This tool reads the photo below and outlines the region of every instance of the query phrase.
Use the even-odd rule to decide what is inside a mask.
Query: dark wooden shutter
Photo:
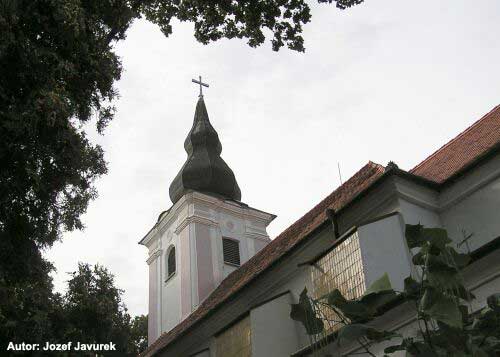
[[[227,263],[240,266],[239,242],[231,239],[223,238],[223,252],[224,262]]]
[[[168,277],[169,277],[175,273],[176,268],[175,251],[175,247],[172,247],[169,252],[168,257],[168,261],[167,265],[168,269],[168,274],[167,272]]]

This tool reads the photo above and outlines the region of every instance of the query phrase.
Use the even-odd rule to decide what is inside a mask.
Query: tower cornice
[[[186,211],[189,204],[201,203],[217,211],[221,211],[243,219],[251,219],[260,221],[267,226],[276,216],[272,214],[259,210],[253,208],[243,203],[227,200],[210,195],[194,191],[186,194],[164,214],[161,214],[158,220],[151,230],[149,231],[139,243],[144,245],[149,246],[150,242],[156,235],[161,234],[169,227],[173,226],[175,220],[180,220],[179,224],[175,225],[178,227],[185,220],[190,217],[196,217],[208,221],[205,223],[217,221],[208,215],[197,212],[187,212],[184,217],[179,217],[185,209]],[[177,227],[175,230],[178,231]]]

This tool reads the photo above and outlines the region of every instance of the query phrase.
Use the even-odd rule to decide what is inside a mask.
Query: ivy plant
[[[318,351],[334,340],[340,348],[357,342],[366,355],[376,356],[372,348],[381,341],[390,344],[384,350],[385,356],[400,351],[406,351],[406,356],[421,357],[491,357],[500,355],[500,294],[494,294],[488,297],[486,306],[474,312],[471,303],[475,298],[471,291],[464,285],[461,272],[471,261],[470,255],[456,251],[445,229],[438,228],[425,228],[419,225],[406,225],[405,235],[409,249],[414,253],[412,260],[418,271],[415,277],[409,276],[404,281],[404,291],[393,290],[387,273],[370,285],[359,299],[347,300],[337,288],[318,298],[309,297],[306,288],[302,293],[298,304],[292,304],[290,317],[303,324],[312,341],[313,350]],[[408,302],[415,306],[417,335],[404,336],[393,331],[380,330],[371,323],[393,305]],[[328,326],[335,327],[329,331]]]

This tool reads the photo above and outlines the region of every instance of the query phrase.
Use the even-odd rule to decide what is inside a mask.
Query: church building
[[[276,216],[241,202],[241,192],[234,173],[221,157],[222,147],[217,133],[211,124],[200,86],[200,96],[196,105],[193,125],[184,143],[188,158],[170,185],[171,207],[160,214],[155,224],[139,243],[149,248],[149,296],[148,347],[143,356],[200,357],[294,357],[311,355],[311,342],[303,326],[290,318],[291,304],[296,303],[305,286],[311,295],[320,296],[328,288],[337,287],[348,298],[359,298],[374,280],[387,273],[395,290],[402,290],[404,277],[416,275],[404,234],[406,224],[422,224],[426,227],[444,227],[460,249],[471,253],[473,260],[463,271],[465,284],[475,294],[474,308],[484,307],[486,297],[500,289],[500,105],[495,108],[408,172],[391,162],[385,166],[370,162],[274,239],[268,237],[267,228]],[[383,328],[403,332],[415,329],[415,314],[403,304],[387,311],[380,319]],[[333,341],[315,356],[332,356],[355,352],[355,348],[340,351]],[[470,233],[473,237],[464,244],[458,244]],[[375,354],[384,356],[382,346]]]

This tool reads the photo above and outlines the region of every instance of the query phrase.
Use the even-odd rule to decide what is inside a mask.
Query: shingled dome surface
[[[210,123],[206,107],[202,96],[200,96],[196,108],[193,125],[185,141],[184,146],[188,156],[187,160],[171,184],[169,190],[169,194],[171,199],[174,204],[187,192],[191,190],[219,195],[225,198],[240,201],[241,199],[241,192],[236,180],[233,172],[221,157],[222,147],[217,133]]]

